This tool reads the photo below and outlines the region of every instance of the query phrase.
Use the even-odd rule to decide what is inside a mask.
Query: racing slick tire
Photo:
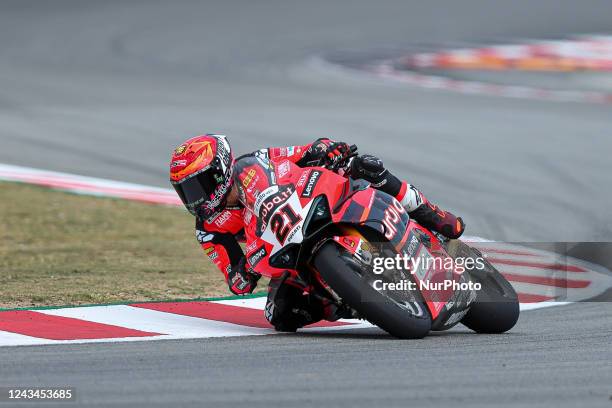
[[[384,330],[393,336],[403,339],[417,339],[425,337],[431,329],[431,319],[428,309],[422,301],[415,306],[420,309],[418,315],[412,314],[402,307],[364,282],[360,270],[352,260],[352,256],[348,251],[329,240],[316,252],[312,263],[323,279],[343,301],[358,312],[360,316]]]
[[[518,320],[520,312],[518,297],[514,289],[504,276],[493,266],[489,263],[480,251],[467,245],[459,240],[451,240],[447,245],[447,253],[453,257],[463,257],[482,258],[485,267],[481,269],[472,269],[467,271],[472,281],[481,283],[481,288],[477,293],[476,297],[465,317],[460,322],[477,333],[503,333],[514,327]]]

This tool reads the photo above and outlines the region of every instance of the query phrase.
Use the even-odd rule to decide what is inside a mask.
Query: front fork
[[[337,310],[336,315],[340,317],[349,318],[360,318],[356,311],[350,309],[344,305],[342,300],[336,293],[321,277],[317,270],[312,266],[312,262],[307,263],[309,282],[309,294],[323,302],[331,303]],[[320,247],[325,243],[332,240],[342,247],[359,260],[367,264],[371,263],[372,257],[370,253],[362,249],[363,244],[367,242],[363,236],[356,229],[348,227],[342,227],[341,231],[342,235],[336,235],[331,238],[324,239],[313,248],[312,253],[315,254]]]

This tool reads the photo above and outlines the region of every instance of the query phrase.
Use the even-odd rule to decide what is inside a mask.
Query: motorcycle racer
[[[245,239],[246,219],[251,217],[251,212],[245,210],[244,203],[247,195],[253,199],[274,180],[265,180],[271,176],[257,168],[239,165],[243,158],[256,157],[261,164],[289,161],[300,167],[320,166],[331,167],[347,157],[352,152],[348,144],[323,138],[306,145],[264,148],[235,159],[227,139],[224,135],[206,134],[189,139],[175,149],[170,162],[170,181],[189,212],[195,216],[196,238],[208,256],[222,272],[231,292],[237,295],[249,294],[255,289],[259,276],[252,268],[256,260],[247,258],[240,245]],[[349,168],[341,170],[350,177],[363,179],[370,182],[371,186],[395,197],[406,209],[411,217],[424,226],[449,238],[457,238],[463,233],[464,225],[462,219],[431,204],[418,189],[390,173],[381,160],[371,155],[362,155],[353,158]],[[340,312],[303,294],[303,288],[285,277],[272,279],[269,286],[265,316],[276,329],[282,331],[291,331],[322,319],[333,320],[342,317]]]

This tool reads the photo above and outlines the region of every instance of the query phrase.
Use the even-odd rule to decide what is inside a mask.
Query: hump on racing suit
[[[255,201],[255,196],[265,189],[264,185],[269,186],[276,183],[274,173],[271,166],[275,163],[287,160],[301,167],[311,166],[319,164],[332,140],[323,138],[306,145],[264,148],[237,158],[235,163],[234,182],[238,184],[242,203],[249,198]],[[245,255],[239,243],[245,241],[245,224],[249,223],[252,213],[241,205],[232,207],[226,207],[210,218],[205,220],[196,217],[195,226],[196,237],[205,253],[223,274],[226,282]]]

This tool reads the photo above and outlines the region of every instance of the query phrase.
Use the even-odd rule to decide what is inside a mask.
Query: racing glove
[[[232,266],[227,276],[227,283],[231,292],[236,295],[244,295],[252,293],[256,287],[258,281],[261,277],[261,275],[255,272],[250,268],[247,268],[247,262],[246,257],[243,256],[237,265]]]
[[[374,188],[380,188],[390,182],[399,190],[401,183],[396,177],[392,176],[384,166],[382,160],[375,156],[365,154],[360,156],[355,157],[351,163],[350,176],[355,179],[363,179],[371,183]],[[392,193],[386,189],[381,189],[388,193]]]
[[[346,158],[351,152],[351,148],[347,143],[341,142],[333,142],[328,145],[323,158],[322,159],[322,165],[329,168],[334,166],[342,160]]]

